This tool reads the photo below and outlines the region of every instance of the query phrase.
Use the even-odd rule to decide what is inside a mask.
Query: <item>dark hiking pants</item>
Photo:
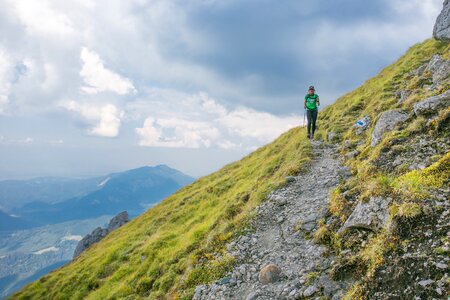
[[[306,111],[307,117],[307,125],[308,135],[310,135],[312,133],[314,135],[314,134],[316,127],[316,123],[318,112],[317,108],[312,110],[307,109]],[[312,132],[311,131],[311,126],[312,128]]]

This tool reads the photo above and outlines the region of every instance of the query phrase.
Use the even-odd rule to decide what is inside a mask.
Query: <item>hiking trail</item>
[[[343,287],[329,278],[325,271],[331,267],[333,257],[326,255],[327,250],[325,246],[314,243],[312,239],[304,235],[311,235],[318,227],[318,223],[327,213],[327,208],[331,189],[337,186],[343,173],[346,174],[346,167],[342,167],[335,146],[312,140],[314,155],[315,159],[310,163],[309,170],[291,178],[286,186],[271,193],[267,200],[257,207],[257,215],[251,224],[250,232],[227,245],[229,253],[237,259],[234,268],[223,278],[209,285],[201,285],[197,287],[193,299],[199,300],[222,299],[244,299],[248,300],[265,299],[297,299],[301,297],[305,297],[325,295],[331,299],[340,299]]]

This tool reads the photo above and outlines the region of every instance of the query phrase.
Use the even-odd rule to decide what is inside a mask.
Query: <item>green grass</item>
[[[251,211],[257,205],[273,190],[285,184],[285,176],[297,174],[312,157],[311,147],[303,128],[295,128],[285,133],[271,144],[261,148],[239,161],[228,165],[217,172],[199,179],[194,183],[180,190],[126,225],[108,235],[103,241],[93,246],[70,264],[53,272],[28,286],[11,298],[18,299],[126,299],[147,298],[151,299],[180,298],[189,298],[197,284],[208,282],[221,276],[228,271],[234,259],[224,254],[224,244],[243,229],[252,215]]]
[[[110,234],[71,263],[30,284],[11,298],[18,299],[190,299],[196,285],[220,278],[231,268],[234,260],[225,253],[225,243],[243,232],[253,215],[253,208],[260,204],[271,191],[284,185],[286,176],[299,173],[312,156],[311,147],[302,128],[295,128],[284,134],[272,143],[261,148],[239,161],[228,165],[217,172],[202,178],[177,192],[126,225]],[[438,186],[444,180],[440,173],[446,172],[448,181],[448,155],[431,168],[415,172],[409,172],[397,178],[381,173],[371,163],[395,139],[410,136],[424,130],[425,123],[419,118],[406,128],[390,133],[375,147],[370,147],[370,136],[375,123],[384,110],[399,108],[411,111],[413,104],[425,97],[449,88],[446,84],[433,93],[422,87],[430,80],[413,78],[410,73],[437,53],[443,53],[445,57],[449,56],[449,43],[428,40],[414,46],[396,62],[383,70],[377,75],[320,112],[320,128],[317,136],[327,137],[328,132],[339,133],[341,141],[346,140],[357,147],[360,155],[346,161],[356,175],[348,191],[353,195],[384,195],[391,192],[412,192],[416,195],[421,195],[421,180]],[[387,241],[391,239],[385,232],[371,239],[366,247],[358,255],[368,266],[369,274],[382,263]],[[348,203],[338,188],[333,194],[332,214],[343,219]],[[372,120],[371,128],[358,137],[352,127],[356,120],[368,114]],[[404,104],[398,104],[394,93],[401,89],[412,89],[413,93]],[[444,132],[449,116],[448,109],[433,125],[436,132]],[[324,226],[316,235],[316,240],[327,240],[335,235]],[[361,285],[355,285],[346,299],[358,299],[361,292]],[[431,175],[433,182],[426,181]],[[350,150],[342,150],[343,155]]]

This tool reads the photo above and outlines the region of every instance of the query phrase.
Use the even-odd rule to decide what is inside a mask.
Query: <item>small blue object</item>
[[[361,127],[365,126],[367,124],[362,120],[358,120],[356,124]]]

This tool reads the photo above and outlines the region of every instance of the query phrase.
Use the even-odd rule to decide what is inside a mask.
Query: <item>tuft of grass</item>
[[[422,208],[418,203],[410,202],[405,202],[399,205],[393,206],[392,211],[392,216],[394,216],[407,219],[412,219],[422,214]]]
[[[370,239],[365,247],[360,251],[359,256],[363,262],[367,265],[367,271],[366,275],[369,279],[373,275],[376,269],[384,263],[384,256],[387,251],[395,247],[395,241],[393,237],[388,234],[384,229],[383,231],[378,234]]]
[[[392,186],[391,186],[393,179],[393,177],[389,175],[385,174],[380,174],[370,179],[369,182],[366,182],[365,190],[361,196],[362,201],[367,201],[372,197],[389,196],[392,192]]]
[[[339,218],[344,222],[347,216],[343,213],[349,204],[348,203],[348,202],[343,195],[340,189],[341,188],[336,188],[330,193],[330,197],[329,210],[333,215]]]
[[[343,296],[342,300],[365,300],[363,287],[360,283],[357,283],[353,284],[344,296]]]
[[[424,199],[430,196],[429,190],[433,188],[440,188],[450,181],[450,152],[449,152],[441,158],[441,159],[430,166],[422,170],[415,170],[407,173],[395,179],[392,183],[393,190],[397,194],[405,199]]]

